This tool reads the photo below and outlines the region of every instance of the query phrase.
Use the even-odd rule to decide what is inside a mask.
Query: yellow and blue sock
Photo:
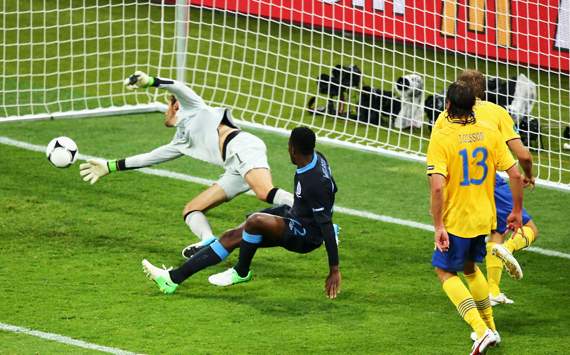
[[[495,297],[500,294],[500,285],[503,267],[502,260],[492,254],[492,248],[497,243],[493,242],[487,242],[486,246],[487,254],[485,258],[487,274],[488,284],[489,293]]]
[[[489,329],[496,330],[492,309],[489,298],[489,287],[487,281],[479,268],[475,266],[475,272],[469,275],[465,274],[465,277],[478,312]]]
[[[522,226],[522,234],[520,229],[515,232],[509,240],[504,243],[505,248],[509,250],[512,253],[518,251],[527,247],[531,245],[535,241],[536,237],[533,229],[527,226]]]
[[[454,276],[443,282],[443,289],[449,298],[456,307],[460,315],[472,328],[476,332],[478,337],[482,337],[487,329],[487,326],[481,317],[478,311],[474,300],[470,292],[458,276]]]

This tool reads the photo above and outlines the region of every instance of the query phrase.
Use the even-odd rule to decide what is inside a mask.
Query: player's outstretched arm
[[[203,99],[194,91],[183,83],[175,80],[152,77],[141,71],[137,71],[126,79],[125,79],[124,83],[127,88],[132,90],[140,88],[145,88],[152,87],[163,88],[174,94],[184,110],[188,110],[206,105]]]
[[[111,160],[107,161],[102,159],[92,159],[80,165],[80,175],[84,181],[94,184],[101,178],[113,172],[117,171],[135,169],[153,165],[174,159],[182,156],[182,153],[172,145],[168,144],[157,148],[150,152],[118,160]]]

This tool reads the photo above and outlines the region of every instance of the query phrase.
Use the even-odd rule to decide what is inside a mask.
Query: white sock
[[[277,190],[274,197],[273,202],[274,205],[286,205],[290,207],[293,205],[294,199],[294,198],[292,194],[282,189],[277,189]]]
[[[193,211],[186,216],[185,221],[188,226],[193,233],[201,240],[205,240],[215,238],[206,216],[200,211]]]

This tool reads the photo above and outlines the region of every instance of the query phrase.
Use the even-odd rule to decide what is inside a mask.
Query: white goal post
[[[488,77],[489,99],[504,105],[516,120],[521,134],[533,153],[535,171],[542,185],[570,191],[570,149],[570,132],[565,132],[570,123],[570,0],[546,0],[541,3],[515,0],[483,0],[419,2],[399,0],[113,0],[0,0],[0,63],[0,123],[28,119],[83,117],[164,110],[164,96],[156,90],[129,92],[122,87],[122,80],[137,69],[156,75],[184,80],[212,104],[231,106],[242,123],[283,133],[300,124],[314,128],[322,140],[347,146],[420,161],[424,161],[434,108],[438,109],[443,91],[464,68],[478,69]]]

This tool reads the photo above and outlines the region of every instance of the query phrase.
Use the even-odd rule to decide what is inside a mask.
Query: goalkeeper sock
[[[188,260],[184,264],[178,268],[170,271],[170,278],[174,283],[179,284],[197,272],[205,268],[216,264],[225,259],[229,254],[229,253],[220,242],[217,240],[209,246],[201,250]]]
[[[472,328],[477,334],[478,338],[482,337],[487,329],[487,327],[480,315],[471,294],[458,276],[453,276],[445,281],[443,284],[443,289],[449,298],[456,307],[460,315]]]
[[[535,241],[536,237],[534,233],[533,229],[527,226],[522,226],[522,234],[520,229],[515,232],[509,240],[504,243],[504,246],[512,253],[518,251],[527,247],[531,245]]]
[[[249,234],[244,230],[242,234],[242,240],[240,244],[240,250],[238,262],[234,267],[239,276],[243,278],[247,276],[249,272],[252,260],[255,254],[258,247],[262,240],[262,236],[260,235]]]
[[[492,250],[493,246],[497,243],[493,242],[487,242],[486,248],[487,252],[485,259],[487,274],[489,293],[496,297],[500,294],[500,285],[503,267],[502,260],[492,254]]]
[[[487,327],[494,331],[496,330],[492,309],[489,298],[489,289],[488,284],[483,274],[479,268],[475,266],[475,272],[469,275],[465,274],[465,277],[475,304],[480,315]]]
[[[276,205],[286,205],[290,207],[293,205],[294,199],[292,194],[282,189],[274,187],[267,195],[266,201],[269,203]]]
[[[185,222],[193,233],[202,241],[215,239],[214,235],[207,219],[203,212],[199,211],[189,211],[184,217]]]

